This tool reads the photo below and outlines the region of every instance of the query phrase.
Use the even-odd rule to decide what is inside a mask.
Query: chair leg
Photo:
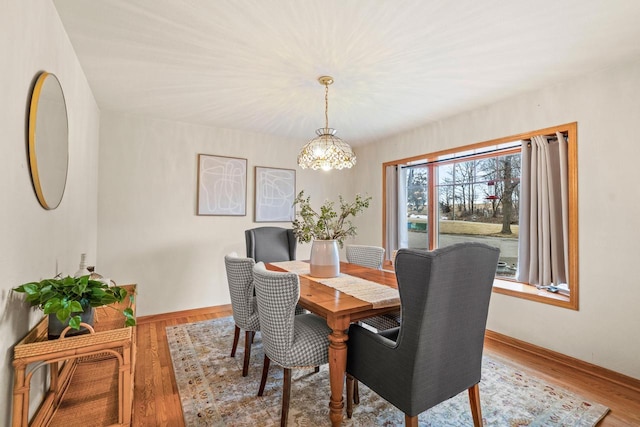
[[[346,396],[347,404],[346,406],[347,418],[352,418],[353,408],[354,378],[351,374],[347,374],[346,379]]]
[[[234,337],[231,354],[230,356],[233,357],[235,357],[237,346],[239,339],[240,329],[236,324],[234,332]]]
[[[418,427],[418,416],[410,416],[406,414],[405,415],[405,426],[408,427]]]
[[[244,358],[242,376],[245,377],[248,375],[248,370],[251,352],[252,336],[253,332],[251,331],[246,331],[245,334],[245,345]]]
[[[474,427],[482,427],[483,425],[481,407],[479,387],[479,384],[475,384],[475,385],[469,388],[468,391],[470,404],[474,425]]]
[[[286,427],[288,415],[290,399],[291,381],[291,369],[287,368],[284,368],[283,390],[282,399],[281,422],[281,427]]]
[[[263,394],[266,383],[266,381],[270,364],[270,360],[266,354],[265,354],[264,358],[262,375],[261,382],[259,387],[258,396],[262,396]]]
[[[354,377],[354,386],[353,401],[355,404],[359,404],[360,403],[359,396],[359,382]]]

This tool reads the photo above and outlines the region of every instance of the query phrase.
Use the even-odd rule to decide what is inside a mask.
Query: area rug
[[[279,426],[281,402],[282,369],[272,363],[264,396],[257,397],[264,354],[262,350],[260,333],[255,334],[248,377],[242,377],[243,349],[242,337],[235,358],[229,356],[233,338],[234,324],[231,317],[167,327],[167,336],[186,426]],[[480,387],[482,411],[485,426],[515,427],[524,426],[593,426],[607,414],[608,408],[546,383],[532,376],[519,366],[501,358],[484,355]],[[310,370],[294,370],[288,426],[330,426],[328,402],[330,390],[327,364],[317,374]],[[344,416],[343,425],[348,427],[363,426],[404,426],[404,414],[360,383],[360,404],[354,406],[353,418],[348,419]],[[467,394],[464,392],[419,415],[419,426],[473,426]]]

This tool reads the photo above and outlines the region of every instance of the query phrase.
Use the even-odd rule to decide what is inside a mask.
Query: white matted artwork
[[[254,222],[290,222],[294,220],[295,214],[293,203],[295,199],[295,170],[255,166],[255,202],[254,206],[255,210]]]
[[[197,215],[213,215],[246,216],[246,201],[247,159],[218,156],[212,155],[198,154],[198,182]]]

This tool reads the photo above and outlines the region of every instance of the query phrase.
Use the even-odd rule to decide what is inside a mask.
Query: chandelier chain
[[[325,83],[325,128],[329,128],[328,123],[328,92],[329,88],[328,87],[328,83]]]

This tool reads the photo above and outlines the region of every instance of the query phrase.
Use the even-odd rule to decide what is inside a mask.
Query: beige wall
[[[98,249],[99,255],[96,270],[120,283],[135,283],[139,284],[138,315],[148,315],[230,303],[223,260],[224,255],[232,251],[245,256],[245,229],[266,225],[290,227],[290,223],[253,223],[254,166],[263,166],[296,169],[296,189],[303,189],[319,203],[327,197],[335,199],[338,193],[347,194],[346,189],[339,186],[352,171],[328,172],[300,170],[296,165],[297,153],[306,141],[284,140],[264,135],[225,129],[219,129],[176,122],[135,117],[118,113],[103,112],[101,119]],[[196,216],[197,153],[244,158],[248,159],[247,216]],[[309,245],[299,245],[298,258],[308,258]]]
[[[580,302],[580,311],[568,310],[498,294],[493,294],[487,327],[493,330],[640,379],[640,342],[637,338],[640,327],[640,285],[634,268],[638,262],[639,220],[640,208],[638,122],[640,115],[640,61],[635,61],[566,83],[520,96],[444,120],[368,146],[361,149],[355,187],[381,195],[382,163],[434,151],[516,134],[574,121],[578,122]],[[362,225],[362,233],[381,237],[381,208],[375,210],[376,217]]]
[[[9,425],[12,398],[13,370],[11,363],[13,347],[42,316],[42,311],[29,309],[21,295],[13,294],[10,289],[22,283],[53,276],[58,272],[73,274],[77,269],[81,252],[87,253],[90,263],[96,260],[97,220],[97,196],[99,112],[91,91],[52,3],[47,0],[13,1],[1,0],[0,8],[0,145],[0,372],[0,425]],[[67,103],[69,126],[69,169],[65,194],[59,207],[51,212],[40,207],[32,187],[27,156],[26,121],[31,90],[36,74],[45,70],[56,74],[61,83]],[[42,389],[42,379],[37,375],[33,382],[36,396]]]

